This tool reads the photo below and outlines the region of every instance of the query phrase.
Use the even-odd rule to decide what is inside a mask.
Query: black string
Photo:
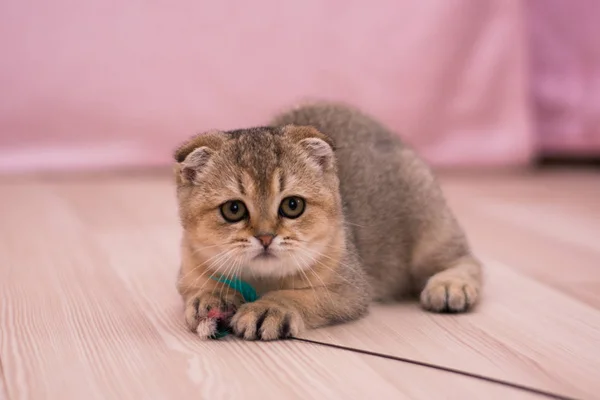
[[[509,387],[519,390],[559,400],[577,400],[574,398],[565,396],[518,384],[484,376],[451,368],[445,367],[405,358],[361,349],[354,348],[323,342],[316,341],[308,339],[294,337],[290,337],[289,339],[343,350],[397,361],[425,367],[461,375],[476,379]]]

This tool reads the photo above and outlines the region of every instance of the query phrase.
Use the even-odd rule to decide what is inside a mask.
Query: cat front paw
[[[429,281],[421,293],[420,300],[422,307],[429,311],[444,313],[456,313],[465,312],[471,309],[478,300],[479,292],[479,284],[468,279],[463,279],[454,277],[450,278],[433,277]]]
[[[243,339],[248,340],[261,340],[265,341],[283,339],[296,335],[303,329],[304,324],[301,316],[296,309],[266,300],[259,300],[255,302],[242,305],[232,318],[231,324],[234,334]]]
[[[191,331],[196,333],[202,338],[208,338],[215,337],[219,331],[228,329],[230,321],[241,302],[236,296],[222,297],[209,293],[201,293],[196,296],[192,297],[186,302],[185,309],[185,320],[188,327]]]

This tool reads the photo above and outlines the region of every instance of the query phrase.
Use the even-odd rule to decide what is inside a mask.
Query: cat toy
[[[231,333],[228,322],[234,312],[224,312],[216,309],[209,311],[206,322],[204,323],[206,326],[200,326],[199,331],[204,331],[209,339],[219,339],[226,336]],[[244,302],[253,302],[257,300],[258,296],[256,290],[248,283],[238,278],[229,279],[224,277],[217,277],[211,276],[211,279],[225,284],[237,291],[242,295]]]

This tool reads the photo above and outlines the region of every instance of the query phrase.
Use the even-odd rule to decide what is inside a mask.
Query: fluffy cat
[[[236,335],[247,340],[273,340],[299,334],[303,330],[356,319],[366,314],[371,301],[393,301],[412,294],[419,295],[423,308],[437,312],[463,312],[473,307],[479,299],[481,287],[481,264],[471,253],[464,234],[447,205],[430,169],[398,137],[376,121],[358,110],[342,104],[317,103],[299,107],[275,117],[270,126],[224,132],[214,131],[195,136],[175,152],[175,170],[180,217],[183,229],[182,257],[178,288],[185,304],[185,320],[190,329],[204,336],[213,336],[218,323],[227,323]],[[256,287],[261,297],[257,301],[244,304],[240,293],[210,277],[239,277]]]

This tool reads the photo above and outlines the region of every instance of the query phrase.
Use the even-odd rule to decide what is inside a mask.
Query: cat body
[[[477,303],[481,287],[481,265],[471,253],[464,234],[447,205],[433,174],[423,161],[393,133],[361,111],[343,104],[317,103],[295,108],[276,117],[269,126],[228,132],[215,131],[196,136],[177,150],[175,167],[180,215],[183,227],[182,260],[178,288],[185,302],[185,316],[188,326],[202,336],[211,336],[215,329],[214,310],[219,310],[235,334],[245,339],[271,340],[297,334],[303,330],[356,319],[366,314],[370,301],[393,301],[416,293],[425,309],[438,312],[465,312]],[[243,304],[240,294],[210,276],[241,277],[257,288],[261,296],[256,302]]]

